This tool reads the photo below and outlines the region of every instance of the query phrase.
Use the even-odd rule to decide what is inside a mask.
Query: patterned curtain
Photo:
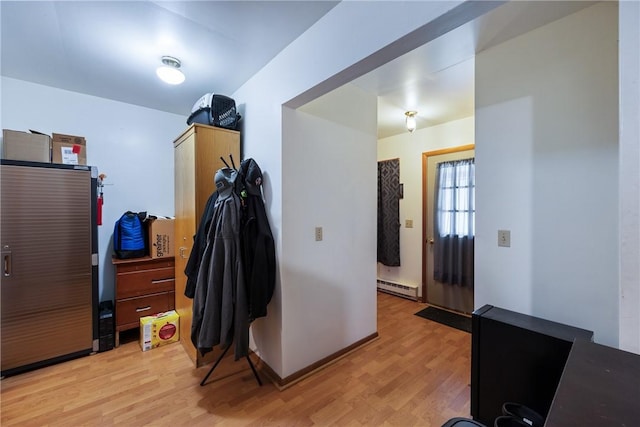
[[[434,278],[437,282],[467,286],[473,288],[474,283],[475,185],[475,165],[473,158],[458,161],[446,162],[437,164],[434,212],[434,229],[435,233],[434,258]]]
[[[400,188],[400,168],[399,159],[394,159],[390,160],[378,162],[378,206],[377,229],[377,261],[388,266],[400,266],[400,237],[399,233],[400,229],[399,210]]]

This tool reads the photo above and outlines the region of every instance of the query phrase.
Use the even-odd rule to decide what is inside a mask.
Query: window
[[[436,230],[439,236],[448,236],[471,237],[475,235],[475,171],[474,158],[456,161],[439,163],[437,167],[436,178],[436,189],[435,220]]]

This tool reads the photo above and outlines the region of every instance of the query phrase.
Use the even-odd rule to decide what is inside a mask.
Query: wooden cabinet
[[[119,346],[119,332],[139,327],[139,319],[142,317],[175,309],[175,266],[174,257],[153,259],[149,257],[122,260],[118,259],[112,259],[116,271],[115,290],[116,308],[115,312],[116,346]]]
[[[226,166],[220,158],[223,157],[230,165],[229,156],[230,154],[239,168],[240,159],[240,132],[198,124],[193,124],[174,141],[175,183],[175,248],[176,310],[180,316],[180,340],[186,351],[197,366],[201,366],[213,360],[215,352],[210,352],[204,357],[198,352],[191,342],[192,299],[185,297],[186,278],[184,271],[192,249],[194,236],[208,199],[215,190],[214,176],[217,170]]]

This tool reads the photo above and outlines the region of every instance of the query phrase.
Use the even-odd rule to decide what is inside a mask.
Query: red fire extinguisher
[[[97,212],[96,221],[98,226],[102,225],[102,214],[103,200],[103,196],[102,192],[98,195],[97,202]]]
[[[104,186],[103,181],[106,177],[106,174],[99,174],[98,179],[98,183],[99,193],[97,199],[97,208],[96,221],[98,226],[102,225],[102,211],[104,201],[103,192],[103,188]]]

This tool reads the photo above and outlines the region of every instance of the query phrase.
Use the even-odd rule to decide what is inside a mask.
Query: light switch
[[[413,228],[413,220],[409,219],[406,219],[405,222],[405,228]]]
[[[503,247],[510,247],[510,230],[498,230],[498,246]]]

